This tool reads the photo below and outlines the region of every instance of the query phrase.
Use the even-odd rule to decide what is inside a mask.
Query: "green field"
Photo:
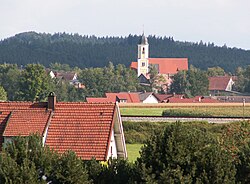
[[[132,162],[134,162],[139,156],[139,152],[141,148],[143,145],[144,144],[126,144],[127,151],[128,155],[128,160]]]
[[[135,115],[148,116],[161,116],[163,111],[165,110],[172,109],[180,109],[188,113],[189,112],[194,112],[201,113],[210,114],[213,116],[219,116],[238,117],[250,117],[250,107],[248,106],[245,107],[241,106],[225,106],[219,107],[221,106],[216,107],[210,106],[198,106],[196,107],[168,107],[164,108],[164,107],[159,108],[137,107],[122,107],[120,108],[122,116],[123,115],[132,115],[137,116]]]

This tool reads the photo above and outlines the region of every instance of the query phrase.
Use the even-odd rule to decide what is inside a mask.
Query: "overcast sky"
[[[217,45],[221,46],[225,44],[231,47],[236,47],[250,50],[250,0],[0,0],[0,40],[9,37],[21,32],[31,31],[51,33],[59,32],[74,33],[78,33],[82,35],[113,36],[127,36],[130,34],[142,34],[144,24],[144,30],[146,35],[166,36],[172,36],[175,40],[199,42],[201,39],[204,42],[213,42]]]

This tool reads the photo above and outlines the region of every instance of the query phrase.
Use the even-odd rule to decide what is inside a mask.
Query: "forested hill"
[[[104,37],[100,38],[93,36],[83,36],[76,34],[57,33],[52,35],[50,34],[31,32],[24,33],[21,33],[7,39],[0,41],[0,63],[15,63],[19,65],[25,65],[28,63],[39,63],[47,66],[51,63],[55,63],[55,62],[68,64],[71,66],[77,66],[81,68],[88,67],[101,67],[106,66],[108,62],[112,61],[115,65],[119,63],[129,66],[131,61],[136,61],[137,53],[137,45],[140,37],[135,35],[130,35],[124,38],[118,37]],[[243,66],[250,65],[250,51],[235,48],[219,47],[213,44],[182,42],[172,40],[174,38],[149,36],[148,39],[150,46],[150,57],[189,57],[189,63],[201,69],[206,69],[209,67],[219,66],[223,68],[228,72],[232,72],[233,73],[238,66]]]

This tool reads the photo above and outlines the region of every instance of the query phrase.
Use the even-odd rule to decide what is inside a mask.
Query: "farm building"
[[[210,94],[214,96],[215,95],[229,95],[233,93],[234,86],[236,78],[237,77],[229,76],[216,76],[212,77],[209,77],[209,90]]]

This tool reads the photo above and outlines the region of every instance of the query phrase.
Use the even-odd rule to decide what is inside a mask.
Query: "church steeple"
[[[138,46],[138,70],[137,72],[139,77],[142,73],[143,74],[146,76],[146,75],[148,72],[148,66],[149,50],[149,46],[147,38],[144,34],[144,31],[139,41]]]
[[[142,59],[150,57],[149,56],[149,46],[147,38],[144,34],[145,33],[143,33],[138,44],[138,59]]]

